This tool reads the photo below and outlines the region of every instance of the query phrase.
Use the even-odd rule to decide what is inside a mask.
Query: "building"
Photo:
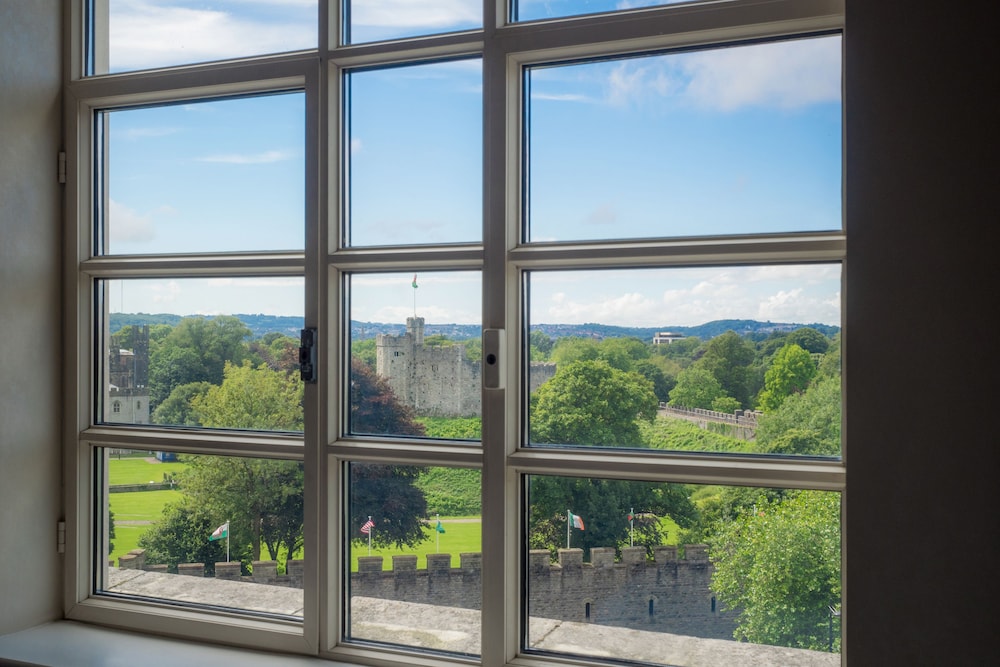
[[[652,341],[653,345],[668,344],[685,339],[684,335],[666,331],[664,332],[656,332],[653,337]]]
[[[995,661],[995,607],[1000,585],[989,569],[999,556],[994,538],[1000,497],[998,449],[991,418],[997,402],[998,353],[993,328],[983,324],[995,310],[996,252],[989,238],[998,217],[996,109],[988,93],[997,87],[994,3],[982,0],[945,4],[928,1],[846,0],[846,217],[850,230],[845,325],[845,440],[851,463],[845,507],[845,663],[849,665],[984,665]],[[0,570],[0,664],[17,649],[20,663],[71,665],[74,657],[99,655],[91,664],[127,661],[114,651],[142,654],[144,664],[329,665],[318,659],[270,656],[214,646],[202,648],[177,638],[155,639],[155,618],[143,635],[65,623],[50,627],[47,644],[24,648],[13,633],[63,619],[69,595],[63,590],[64,558],[57,547],[57,524],[65,518],[62,487],[76,484],[64,476],[62,441],[81,428],[60,418],[65,384],[77,384],[62,338],[64,311],[69,298],[63,289],[62,189],[57,180],[57,156],[62,146],[62,112],[73,103],[60,92],[65,59],[72,43],[64,27],[64,3],[53,0],[0,2],[0,319],[0,374],[0,556],[21,566]],[[929,355],[926,333],[973,320],[955,340],[956,349],[977,351],[974,365],[940,347]],[[886,415],[911,414],[917,387],[934,393],[934,410],[922,412],[919,419],[886,420]],[[975,563],[944,577],[955,548],[975,552]],[[927,530],[944,529],[962,546],[935,548]],[[206,626],[199,638],[213,642],[213,629]]]

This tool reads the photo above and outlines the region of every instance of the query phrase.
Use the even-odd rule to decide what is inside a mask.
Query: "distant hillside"
[[[708,322],[699,326],[625,327],[593,323],[581,324],[538,324],[531,327],[533,331],[540,331],[554,338],[573,337],[603,338],[629,336],[649,341],[655,333],[667,331],[684,336],[692,336],[707,340],[731,330],[741,335],[762,338],[775,331],[790,331],[805,327],[813,328],[830,337],[840,331],[839,327],[821,324],[778,323],[731,319]],[[277,332],[297,338],[304,324],[303,317],[277,316],[258,314],[235,314],[252,331],[255,339],[271,332]],[[110,320],[110,329],[113,334],[126,325],[138,326],[164,324],[175,326],[183,317],[171,314],[132,314],[112,313]],[[477,338],[482,334],[480,325],[452,324],[425,324],[425,335],[441,335],[454,340]],[[405,324],[360,322],[351,320],[351,335],[354,340],[369,339],[380,333],[400,335],[405,332]]]

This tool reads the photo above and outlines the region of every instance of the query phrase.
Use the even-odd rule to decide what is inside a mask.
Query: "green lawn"
[[[109,461],[109,485],[136,484],[144,484],[150,482],[164,482],[163,475],[178,472],[186,468],[187,464],[180,462],[159,462],[154,459],[151,461],[144,458],[127,458],[117,459],[112,457]]]
[[[117,558],[138,547],[138,541],[143,532],[149,529],[150,524],[138,525],[123,524],[123,522],[137,521],[154,522],[159,520],[164,506],[169,502],[179,501],[182,497],[182,492],[175,490],[164,490],[160,491],[150,491],[109,494],[110,509],[115,513],[115,537],[112,541],[115,547],[110,557],[117,563]]]

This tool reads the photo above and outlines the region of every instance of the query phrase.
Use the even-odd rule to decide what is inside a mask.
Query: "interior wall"
[[[61,3],[57,0],[0,0],[0,563],[0,635],[57,618],[61,612],[61,566],[56,550],[56,525],[61,513],[60,467],[61,245],[61,189],[57,182],[57,161],[61,131]]]
[[[999,84],[994,1],[973,0],[951,3],[847,0],[846,105],[848,253],[845,348],[847,493],[846,644],[847,665],[979,665],[995,663],[998,586],[998,432],[997,274],[996,227],[1000,219],[997,158],[999,113],[990,98]]]

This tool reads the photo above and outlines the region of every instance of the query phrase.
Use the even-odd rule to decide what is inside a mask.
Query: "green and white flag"
[[[214,541],[222,539],[228,538],[229,534],[229,522],[227,522],[218,527],[211,535],[209,538],[209,541]]]

